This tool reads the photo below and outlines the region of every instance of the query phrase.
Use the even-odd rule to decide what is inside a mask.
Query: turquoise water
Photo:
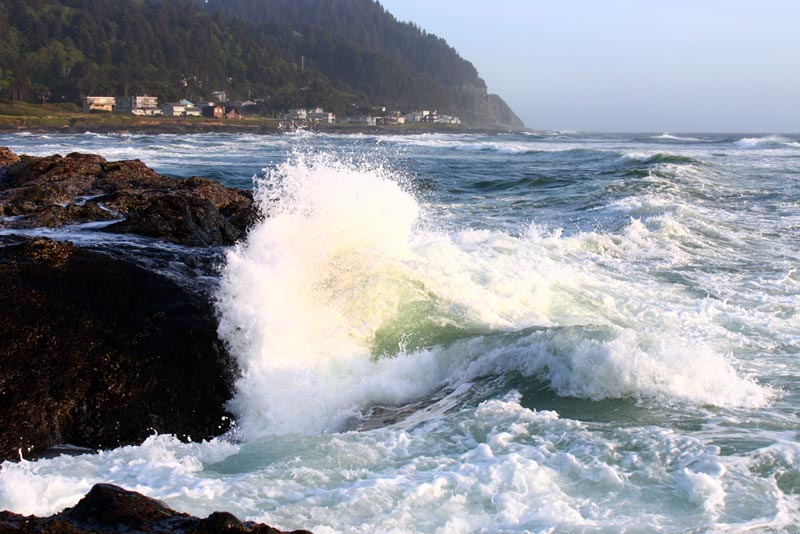
[[[309,528],[317,532],[612,532],[799,531],[800,448],[798,444],[800,324],[800,136],[539,133],[499,135],[334,136],[301,132],[278,136],[219,135],[5,135],[0,142],[23,154],[94,152],[111,159],[138,158],[165,175],[214,177],[229,186],[252,187],[267,217],[252,229],[245,243],[227,251],[214,290],[222,335],[243,371],[230,407],[237,416],[236,432],[213,442],[183,444],[168,436],[154,436],[141,445],[86,455],[3,465],[0,475],[0,507],[23,513],[49,514],[71,505],[96,481],[113,482],[162,499],[177,509],[202,516],[218,509],[284,528]],[[90,242],[112,238],[79,228],[60,230],[57,236]]]

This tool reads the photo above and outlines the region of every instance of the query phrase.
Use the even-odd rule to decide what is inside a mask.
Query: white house
[[[446,115],[438,115],[435,119],[435,123],[439,124],[443,124],[460,125],[461,121],[459,117],[457,117]]]
[[[292,120],[301,121],[306,121],[308,117],[308,111],[302,107],[297,109],[290,109],[288,113],[288,119]]]
[[[129,112],[136,115],[160,115],[161,111],[158,106],[158,101],[157,97],[144,95],[142,96],[125,96],[117,98],[117,110],[125,112]]]
[[[312,110],[307,113],[307,121],[315,123],[326,123],[330,124],[335,123],[336,117],[334,113],[326,112],[321,108],[317,108]]]
[[[426,122],[430,122],[431,112],[427,110],[422,110],[420,111],[413,111],[409,113],[404,116],[406,122],[411,123]]]

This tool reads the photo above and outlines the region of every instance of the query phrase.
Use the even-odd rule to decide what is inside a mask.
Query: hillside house
[[[88,96],[84,98],[83,105],[83,112],[88,113],[92,111],[113,111],[116,105],[116,101],[115,97],[101,96]]]
[[[296,109],[290,109],[286,118],[290,120],[301,121],[306,121],[308,117],[308,110],[301,108]]]
[[[435,120],[435,123],[440,124],[460,125],[461,121],[459,117],[457,117],[446,115],[438,115]]]
[[[224,106],[224,118],[231,120],[240,120],[242,117],[238,107],[234,106]]]
[[[199,117],[203,114],[201,108],[194,106],[187,106],[185,109],[184,115],[188,117]]]
[[[386,114],[380,117],[376,117],[376,124],[389,126],[405,124],[406,118],[398,111],[392,113]]]
[[[321,108],[317,108],[312,110],[307,113],[307,121],[313,123],[318,124],[322,123],[331,124],[335,123],[336,119],[335,114],[330,112],[326,112]]]
[[[173,117],[185,116],[186,112],[187,106],[177,102],[171,102],[173,103],[168,103],[161,107],[161,111],[163,115]]]
[[[117,98],[117,110],[131,113],[135,115],[159,115],[162,113],[158,105],[158,97],[143,95],[141,96],[123,96]]]
[[[376,126],[376,117],[369,115],[361,115],[357,116],[353,116],[345,118],[345,122],[352,124],[356,124],[372,126]]]
[[[427,110],[421,110],[419,111],[413,111],[409,113],[404,116],[405,122],[409,123],[430,122],[429,117],[431,116],[431,112]],[[435,115],[435,111],[433,114]]]
[[[206,105],[202,107],[202,117],[223,119],[225,106],[220,104],[214,105]]]
[[[202,107],[202,116],[209,118],[216,118],[221,119],[238,120],[242,118],[242,115],[236,106],[226,106],[222,104],[216,104]]]

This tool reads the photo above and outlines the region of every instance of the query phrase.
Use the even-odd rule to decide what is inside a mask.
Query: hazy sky
[[[379,0],[399,20],[412,20],[424,29],[443,38],[474,64],[492,92],[500,94],[530,128],[602,131],[702,132],[800,132],[800,0]]]

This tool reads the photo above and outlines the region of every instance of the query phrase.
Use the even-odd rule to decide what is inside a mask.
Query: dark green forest
[[[373,0],[75,0],[5,0],[0,3],[0,98],[8,101],[79,102],[83,96],[149,94],[164,100],[208,98],[212,91],[225,90],[231,99],[258,99],[264,112],[300,106],[321,106],[343,116],[378,105],[405,110],[424,108],[462,116],[469,123],[479,125],[497,122],[486,110],[486,88],[473,66],[439,38],[406,23],[400,23]]]
[[[472,64],[459,56],[457,52],[442,39],[426,32],[412,23],[400,22],[374,0],[209,0],[195,0],[212,12],[221,12],[230,18],[237,18],[263,24],[285,23],[304,30],[324,29],[333,34],[345,37],[362,47],[398,60],[417,72],[447,86],[460,86],[464,84],[485,85]]]

